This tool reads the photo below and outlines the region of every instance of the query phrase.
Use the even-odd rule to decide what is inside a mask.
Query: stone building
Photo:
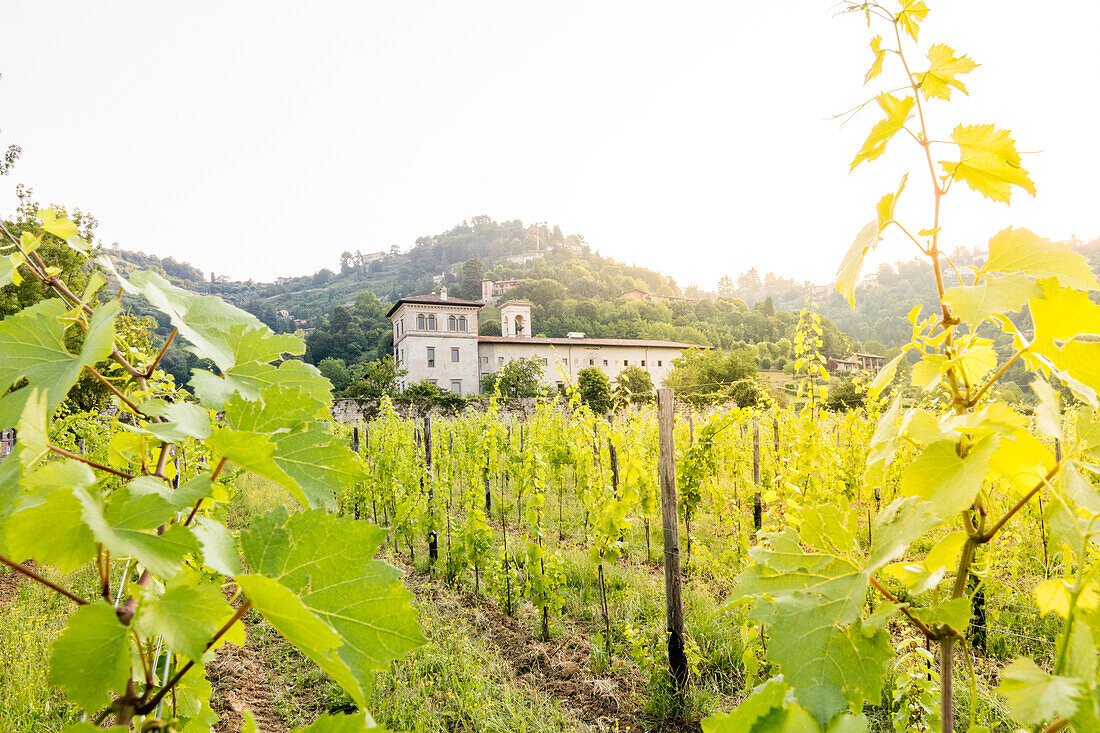
[[[563,338],[535,337],[531,317],[531,302],[511,299],[500,305],[502,336],[478,336],[478,312],[483,306],[482,302],[449,298],[445,288],[438,294],[404,298],[395,303],[388,314],[393,326],[395,361],[406,371],[402,387],[427,379],[443,389],[467,395],[479,393],[482,376],[501,370],[512,359],[536,359],[543,365],[543,383],[560,386],[574,380],[582,368],[597,367],[614,380],[627,366],[636,366],[648,372],[656,386],[661,386],[672,369],[672,361],[693,344],[659,340],[587,338],[578,332]]]

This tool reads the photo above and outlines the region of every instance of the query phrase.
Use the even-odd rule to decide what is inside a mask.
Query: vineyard
[[[892,237],[916,249],[931,265],[940,299],[935,313],[911,312],[912,339],[903,352],[863,382],[861,408],[829,412],[821,322],[811,303],[801,314],[795,339],[797,396],[787,404],[690,406],[664,387],[649,401],[618,394],[609,409],[594,409],[574,385],[540,400],[533,414],[517,414],[495,393],[484,411],[404,418],[385,397],[378,418],[355,426],[333,422],[331,384],[304,360],[302,337],[273,333],[251,314],[142,270],[122,275],[63,210],[40,208],[18,231],[1,230],[0,286],[35,286],[41,296],[0,321],[0,426],[6,426],[0,477],[0,729],[6,731],[301,731],[329,733],[374,729],[452,731],[696,730],[724,732],[1100,731],[1100,591],[1096,565],[1100,508],[1100,307],[1089,296],[1100,287],[1084,255],[1023,229],[1006,229],[989,239],[986,264],[962,273],[941,250],[942,212],[963,188],[998,202],[1036,189],[1008,132],[986,123],[933,131],[930,109],[968,91],[960,79],[977,65],[945,44],[918,45],[925,3],[902,0],[898,10],[871,3],[843,3],[876,30],[866,83],[894,76],[850,115],[875,107],[883,113],[850,165],[853,170],[908,142],[920,169],[881,199],[840,265],[835,285],[851,304],[867,252]],[[1000,399],[1001,379],[1014,367],[1030,373],[1033,398],[1026,409]],[[159,365],[177,338],[201,361],[179,385]],[[165,317],[174,329],[163,344],[125,306],[140,300]],[[81,410],[82,399],[96,392],[110,398],[111,410]],[[915,225],[897,207],[923,186]]]

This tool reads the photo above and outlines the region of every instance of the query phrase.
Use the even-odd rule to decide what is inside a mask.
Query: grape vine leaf
[[[175,508],[161,496],[134,492],[127,486],[112,494],[110,503],[105,509],[100,498],[82,487],[73,490],[82,506],[82,516],[98,542],[102,543],[114,555],[120,557],[133,556],[152,573],[161,577],[169,577],[179,570],[184,557],[191,553],[198,554],[198,547],[193,535],[181,524],[172,524],[162,535],[152,532],[174,515]]]
[[[45,231],[58,237],[63,240],[67,240],[72,237],[76,237],[79,233],[76,224],[64,216],[58,217],[55,207],[42,210],[37,210],[35,213],[42,223],[42,227]]]
[[[854,169],[863,162],[874,160],[883,154],[890,139],[901,130],[910,116],[915,101],[915,97],[907,96],[899,98],[887,93],[877,95],[876,100],[886,116],[874,125],[859,151],[853,159],[850,165],[850,171]]]
[[[295,728],[295,733],[360,733],[366,729],[380,731],[384,730],[376,725],[370,714],[364,711],[355,714],[345,715],[338,715],[324,714],[308,726]]]
[[[1029,278],[1021,274],[1011,274],[998,277],[988,277],[975,286],[958,286],[947,289],[944,294],[944,300],[952,310],[953,314],[965,322],[974,326],[978,325],[994,314],[1000,313],[1017,312],[1031,299],[1043,296],[1041,288]]]
[[[993,200],[1009,204],[1012,185],[1018,186],[1034,196],[1037,189],[1022,165],[1009,131],[996,129],[993,124],[973,125],[959,125],[953,130],[952,138],[959,147],[960,157],[958,161],[941,161],[940,164],[946,175],[965,182],[976,192]]]
[[[1081,290],[1095,290],[1099,287],[1087,259],[1067,245],[1053,242],[1039,236],[1027,229],[1009,227],[995,234],[989,241],[989,257],[979,272],[1021,273],[1034,278],[1054,277],[1065,287]]]
[[[778,665],[800,704],[812,713],[823,727],[849,703],[877,700],[881,692],[883,666],[892,654],[889,636],[883,629],[859,620],[869,582],[869,573],[848,559],[821,552],[807,552],[802,547],[803,539],[790,527],[771,537],[773,549],[753,548],[750,552],[753,562],[738,578],[734,599],[755,598],[751,618],[767,625],[774,638],[768,646],[767,657]]]
[[[901,9],[896,16],[896,21],[903,30],[910,35],[913,40],[917,40],[919,29],[919,25],[929,13],[929,7],[921,0],[900,0],[901,5]]]
[[[854,291],[859,279],[865,257],[869,251],[875,247],[879,239],[879,227],[877,221],[872,221],[863,227],[850,247],[841,264],[836,277],[836,288],[849,304],[854,309]]]
[[[169,403],[160,399],[146,400],[139,406],[144,414],[163,418],[166,422],[147,422],[143,429],[165,442],[178,443],[190,438],[205,439],[211,434],[210,417],[208,411],[195,404],[183,402]]]
[[[126,726],[112,726],[105,729],[85,721],[72,723],[65,726],[60,733],[129,733],[130,729]]]
[[[291,515],[281,506],[259,520],[240,538],[247,562],[259,575],[237,577],[258,611],[325,670],[364,708],[373,670],[384,669],[395,658],[423,643],[407,590],[400,584],[401,571],[374,558],[386,532],[368,523],[334,516],[322,510],[301,511]],[[291,623],[303,627],[303,635],[294,632]]]
[[[1010,711],[1016,720],[1026,725],[1036,725],[1057,717],[1072,717],[1078,706],[1078,701],[1084,686],[1081,680],[1051,674],[1043,670],[1028,658],[1017,658],[1002,670],[997,692],[1005,697]]]
[[[202,580],[193,573],[180,573],[168,580],[164,593],[158,597],[150,593],[145,595],[140,602],[134,621],[139,632],[147,637],[161,636],[173,651],[179,652],[196,661],[201,660],[208,641],[233,612],[225,598],[216,586]]]
[[[968,94],[965,85],[956,78],[960,75],[973,71],[979,65],[965,55],[955,56],[955,50],[944,44],[934,44],[928,49],[929,69],[921,76],[920,89],[927,99],[937,98],[946,100],[950,99],[951,87],[956,88],[964,94]]]
[[[130,657],[129,628],[120,623],[113,607],[105,601],[100,600],[79,607],[69,620],[68,626],[52,645],[49,673],[50,682],[60,687],[71,701],[88,712],[106,706],[111,700],[110,691],[123,693],[130,678]]]
[[[191,529],[192,533],[201,546],[203,558],[203,564],[212,569],[225,575],[233,577],[240,573],[240,564],[236,545],[228,529],[224,524],[208,517],[197,516]]]
[[[955,516],[973,503],[989,468],[990,461],[999,444],[999,436],[987,435],[976,442],[964,458],[957,454],[954,440],[942,440],[929,444],[905,470],[900,483],[900,490],[903,495],[920,497],[931,504],[933,510],[941,520]]]
[[[878,232],[881,233],[894,219],[894,213],[897,202],[901,195],[906,185],[908,173],[904,173],[898,188],[896,192],[884,195],[879,201],[876,207]]]
[[[4,546],[4,553],[18,558],[33,557],[41,563],[50,564],[67,573],[75,571],[95,556],[95,538],[83,520],[81,504],[73,492],[74,488],[86,489],[95,483],[95,478],[88,466],[72,460],[49,462],[24,477],[22,483],[27,493],[9,505],[9,515],[5,522],[0,516],[0,546]]]
[[[967,629],[972,615],[970,598],[965,597],[951,599],[930,607],[922,608],[914,608],[910,611],[929,627],[947,626],[963,634]]]
[[[100,306],[92,317],[79,354],[73,355],[65,345],[66,317],[68,311],[59,299],[47,299],[0,321],[0,352],[5,356],[0,362],[0,392],[5,391],[24,377],[28,382],[28,386],[0,397],[0,424],[15,425],[29,394],[28,389],[36,388],[48,395],[47,410],[51,414],[64,399],[69,389],[76,381],[82,369],[104,359],[110,353],[114,337],[114,320],[119,311],[118,302],[111,301]]]
[[[870,47],[874,55],[874,59],[871,66],[865,74],[865,84],[880,74],[882,69],[885,52],[881,47],[882,39],[882,35],[875,35],[870,42]]]

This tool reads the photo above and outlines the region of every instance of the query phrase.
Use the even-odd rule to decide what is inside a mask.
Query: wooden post
[[[355,426],[353,429],[353,434],[351,446],[351,450],[356,453],[360,453],[360,440],[359,427]]]
[[[427,483],[428,505],[431,516],[430,530],[428,536],[429,559],[432,564],[438,559],[438,547],[435,523],[437,516],[434,498],[433,461],[432,435],[430,415],[425,415],[423,419],[424,452],[425,460],[425,474]]]
[[[780,453],[780,431],[779,420],[776,415],[773,419],[774,443],[775,461],[777,465]]]
[[[753,512],[754,514],[754,527],[755,531],[760,531],[762,524],[762,503],[760,487],[760,451],[759,416],[753,416],[753,474],[755,487]]]
[[[688,680],[688,667],[684,648],[677,504],[674,431],[674,416],[673,389],[660,387],[657,391],[659,438],[659,472],[661,491],[664,546],[666,605],[669,665],[678,692],[682,692]]]

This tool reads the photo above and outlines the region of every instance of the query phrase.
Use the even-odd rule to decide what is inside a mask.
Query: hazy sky
[[[841,129],[830,116],[864,100],[869,32],[857,16],[833,17],[830,3],[817,0],[678,2],[453,2],[65,2],[6,0],[0,6],[0,144],[19,143],[26,152],[11,176],[0,180],[0,211],[12,212],[17,181],[32,186],[40,200],[88,209],[101,220],[100,236],[123,247],[185,258],[206,271],[259,280],[337,267],[341,250],[407,249],[419,235],[438,233],[474,215],[548,222],[584,236],[597,251],[706,286],[754,266],[800,279],[829,282],[847,246],[911,158],[888,155],[848,175],[848,162],[877,116],[870,110]],[[951,197],[944,213],[946,246],[979,245],[1004,225],[1028,226],[1051,238],[1100,236],[1098,103],[1100,3],[932,0],[922,40],[946,42],[984,64],[966,80],[972,96],[959,106],[933,105],[929,113],[935,134],[946,139],[954,122],[996,122],[1011,129],[1039,188],[1038,198],[1015,194],[1012,208],[985,202],[967,190]],[[927,170],[916,169],[910,181],[911,214],[927,201]],[[880,253],[889,262],[913,255],[899,240]],[[891,147],[913,149],[899,137]]]

